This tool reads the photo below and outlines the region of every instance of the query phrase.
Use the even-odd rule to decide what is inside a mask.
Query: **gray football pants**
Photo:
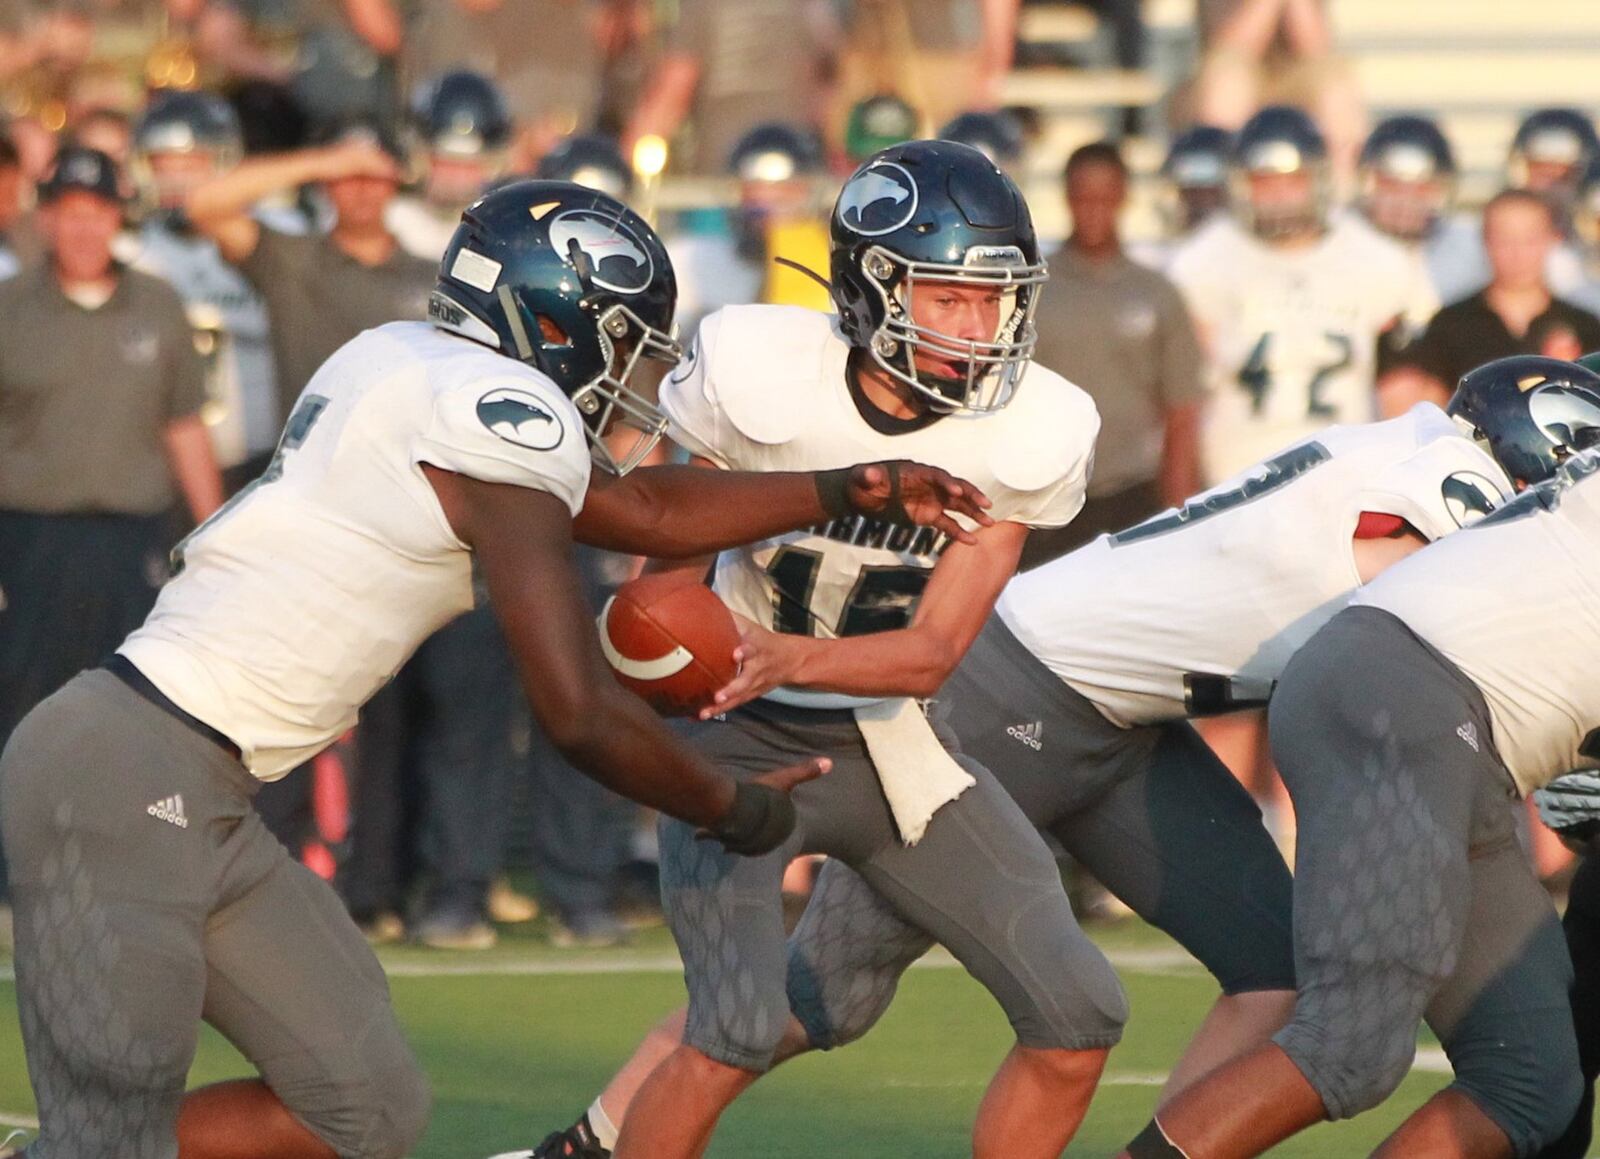
[[[0,760],[0,822],[13,874],[17,998],[29,1073],[39,1107],[41,1134],[26,1153],[34,1159],[176,1159],[176,1119],[203,1019],[221,1031],[255,1066],[292,1113],[343,1157],[399,1159],[419,1137],[429,1116],[429,1090],[394,1018],[382,969],[329,886],[289,857],[250,807],[256,781],[222,749],[139,696],[104,669],[79,675],[23,719]]]
[[[1210,970],[1227,993],[1294,988],[1290,871],[1261,823],[1260,809],[1186,722],[1125,730],[1112,725],[1091,703],[1048,670],[993,616],[939,696],[933,714],[957,734],[964,751],[985,765],[1026,816],[1143,918],[1167,932]],[[789,945],[790,1002],[815,1048],[832,1048],[860,1038],[888,1008],[901,974],[933,944],[929,934],[901,917],[843,863],[828,862]]]
[[[1491,718],[1481,693],[1463,673],[1386,611],[1358,606],[1339,613],[1291,660],[1269,710],[1272,748],[1299,821],[1294,917],[1298,997],[1293,1021],[1274,1039],[1309,1079],[1333,1119],[1349,1117],[1386,1099],[1411,1067],[1418,1023],[1426,1017],[1456,1071],[1452,1087],[1471,1099],[1506,1132],[1518,1156],[1532,1155],[1563,1131],[1580,1098],[1582,1084],[1568,993],[1573,972],[1556,916],[1516,840],[1515,786],[1495,751]]]
[[[799,709],[759,702],[695,730],[696,746],[730,775],[745,778],[819,754],[834,759],[832,772],[795,790],[799,825],[784,847],[758,859],[731,856],[715,841],[697,840],[693,828],[667,818],[661,824],[663,906],[683,957],[689,994],[687,1043],[724,1064],[757,1071],[768,1069],[789,1017],[780,879],[786,862],[800,853],[825,853],[853,867],[903,918],[942,943],[997,998],[1023,1046],[1087,1050],[1116,1044],[1127,1014],[1126,1000],[1113,969],[1075,922],[1055,864],[1044,842],[986,770],[966,757],[959,758],[978,783],[936,814],[918,845],[902,845],[855,721],[849,712]],[[953,752],[954,742],[946,731],[940,737]]]

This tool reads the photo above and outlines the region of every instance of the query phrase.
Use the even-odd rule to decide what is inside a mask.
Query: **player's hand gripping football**
[[[705,720],[727,712],[776,688],[792,682],[794,677],[794,663],[798,658],[792,643],[799,638],[772,632],[741,616],[735,615],[741,641],[733,656],[739,665],[738,674],[726,685],[715,693],[712,703],[699,711],[700,719]]]
[[[795,826],[796,814],[790,794],[796,787],[829,771],[832,767],[830,759],[817,757],[752,778],[737,785],[729,809],[715,826],[698,834],[701,838],[720,841],[731,853],[747,856],[760,856],[775,849],[788,839]]]
[[[901,460],[857,465],[851,469],[846,486],[846,498],[853,511],[899,523],[934,527],[961,543],[974,544],[975,538],[957,522],[953,515],[961,514],[981,526],[991,526],[994,520],[986,513],[992,502],[977,487],[938,468],[914,462]]]

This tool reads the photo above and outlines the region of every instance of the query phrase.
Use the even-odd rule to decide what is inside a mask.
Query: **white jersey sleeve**
[[[584,431],[570,429],[573,409],[559,389],[541,377],[523,375],[472,378],[435,395],[431,422],[414,442],[413,459],[477,480],[546,491],[562,501],[575,517],[581,510],[589,481],[591,462]]]
[[[1414,422],[1419,445],[1415,451],[1379,470],[1355,496],[1359,511],[1389,514],[1404,519],[1426,539],[1431,542],[1492,512],[1512,496],[1507,479],[1494,460],[1473,441],[1461,437],[1452,420],[1432,403],[1420,403],[1406,416]]]

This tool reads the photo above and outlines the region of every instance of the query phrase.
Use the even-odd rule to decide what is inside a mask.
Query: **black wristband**
[[[814,476],[815,484],[820,503],[828,518],[840,518],[853,513],[848,497],[848,486],[852,468],[847,467],[817,472]]]
[[[719,841],[732,853],[747,856],[759,856],[774,850],[786,840],[793,831],[796,819],[794,805],[787,794],[761,784],[741,782],[736,787],[733,801],[724,819],[710,831],[710,836]]]

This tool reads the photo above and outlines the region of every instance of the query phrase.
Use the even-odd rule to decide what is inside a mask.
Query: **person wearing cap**
[[[723,173],[736,143],[753,126],[778,120],[820,125],[824,99],[823,76],[833,31],[826,7],[809,0],[680,0],[678,19],[667,31],[664,48],[623,133],[625,154],[644,136],[672,139],[687,125],[693,126],[687,155],[676,170],[703,175]]]
[[[1175,506],[1200,489],[1198,430],[1205,391],[1204,360],[1195,328],[1179,291],[1164,275],[1127,257],[1118,234],[1118,218],[1127,198],[1127,167],[1117,147],[1107,141],[1081,146],[1067,161],[1063,180],[1073,231],[1062,250],[1050,258],[1051,291],[1041,297],[1036,323],[1039,337],[1034,360],[1083,387],[1094,400],[1103,422],[1084,510],[1068,527],[1036,532],[1023,549],[1021,568],[1035,567],[1105,533],[1122,530],[1169,506]]]
[[[845,157],[852,168],[861,164],[881,150],[920,136],[920,116],[914,107],[898,96],[887,93],[878,93],[855,103],[849,110],[844,127],[843,146]]]
[[[82,669],[93,665],[144,619],[167,572],[172,508],[181,499],[193,521],[205,520],[221,503],[222,485],[200,410],[205,399],[203,369],[180,298],[164,281],[118,265],[111,245],[123,222],[124,205],[114,164],[103,153],[68,145],[41,187],[37,221],[45,242],[44,261],[0,284],[0,653],[0,747],[24,713]]]
[[[400,186],[402,157],[396,143],[365,123],[354,123],[337,131],[326,145],[249,161],[194,188],[185,200],[185,212],[198,230],[216,242],[223,256],[238,267],[266,299],[278,379],[280,424],[311,375],[333,352],[363,330],[398,319],[423,319],[437,264],[406,253],[385,223],[385,215]],[[337,217],[327,236],[294,236],[269,227],[251,215],[257,202],[303,185],[316,185],[324,192]]]

